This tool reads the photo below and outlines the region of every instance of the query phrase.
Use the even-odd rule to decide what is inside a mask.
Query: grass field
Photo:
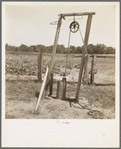
[[[111,85],[99,86],[91,85],[85,86],[87,85],[82,85],[80,89],[79,103],[84,106],[80,106],[74,102],[72,107],[70,107],[69,102],[53,98],[51,99],[46,99],[44,96],[40,103],[38,113],[34,112],[37,100],[35,96],[35,89],[41,90],[41,84],[33,81],[6,81],[6,100],[5,117],[8,119],[46,119],[93,119],[97,118],[108,119],[115,119],[115,86]],[[31,75],[37,75],[37,55],[12,55],[8,54],[10,55],[6,55],[6,74],[15,74],[20,75],[24,74]],[[95,83],[115,83],[115,59],[101,58],[97,58],[95,62],[95,69],[99,70],[95,76]],[[72,82],[67,84],[67,92],[66,96],[69,98],[75,97],[77,84]],[[69,57],[69,67],[74,67],[74,65],[77,70],[79,68],[81,57]],[[65,67],[65,57],[57,56],[55,62],[54,68]],[[43,73],[51,57],[47,55],[43,57]],[[54,83],[54,87],[53,96],[56,96],[57,85],[58,84]],[[91,61],[91,57],[89,60],[89,66]]]

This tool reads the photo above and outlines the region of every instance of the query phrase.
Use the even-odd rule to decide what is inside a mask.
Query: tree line
[[[39,45],[33,45],[29,46],[22,44],[18,47],[16,46],[8,45],[6,42],[5,49],[6,51],[10,51],[25,52],[38,52],[42,51],[44,53],[52,53],[53,45],[49,46],[45,46],[40,44],[41,45],[37,44]],[[92,45],[94,44],[89,44],[87,48],[88,53],[91,54],[115,54],[115,48],[111,47],[112,46],[107,47],[106,45],[102,44]],[[72,45],[68,48],[66,47],[62,44],[60,45],[59,43],[57,46],[56,53],[65,54],[69,53],[72,54],[82,54],[82,52],[83,46],[78,46],[76,47]]]

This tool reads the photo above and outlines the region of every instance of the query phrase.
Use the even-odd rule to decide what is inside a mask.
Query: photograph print
[[[116,24],[117,24],[116,15],[116,5],[110,2],[107,5],[99,3],[89,5],[87,4],[69,2],[67,3],[62,2],[48,3],[40,2],[36,4],[36,2],[29,3],[27,2],[12,2],[10,3],[4,2],[3,6],[4,6],[3,12],[4,26],[3,26],[5,33],[3,54],[5,54],[4,67],[5,65],[5,99],[3,99],[5,104],[5,119],[116,119],[116,101],[120,100],[116,98],[116,80],[118,73],[116,73],[117,53],[119,53],[119,49],[117,49]]]

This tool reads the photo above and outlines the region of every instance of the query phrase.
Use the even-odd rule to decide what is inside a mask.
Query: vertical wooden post
[[[90,83],[92,84],[94,80],[94,75],[93,71],[94,67],[94,53],[92,57],[91,70],[91,75],[90,80],[91,78]]]
[[[62,95],[62,99],[61,97],[62,100],[66,98],[66,78],[63,78],[62,82],[63,80],[63,84]]]
[[[38,82],[40,82],[41,84],[42,80],[42,52],[41,50],[38,56]]]
[[[50,94],[48,95],[52,95],[53,93],[53,73],[51,73],[50,86]]]
[[[56,97],[57,99],[61,99],[61,92],[60,94],[61,90],[61,81],[57,81],[57,92]]]
[[[87,55],[85,55],[85,60],[83,66],[84,64],[83,69],[82,75],[83,75],[82,79],[82,83],[85,84],[86,73],[87,65]]]
[[[92,14],[88,15],[88,18],[87,23],[85,36],[83,49],[82,50],[81,67],[80,65],[79,77],[77,87],[76,96],[76,100],[78,100],[79,96],[79,92],[80,88],[82,75],[84,62],[85,60],[85,52],[86,54],[85,46],[87,48],[89,36],[91,24],[92,18]]]
[[[86,85],[88,85],[88,54],[86,57]]]

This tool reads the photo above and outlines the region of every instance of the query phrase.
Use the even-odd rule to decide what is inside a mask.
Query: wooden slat
[[[86,85],[88,85],[88,54],[86,57],[86,71],[85,69],[86,73]]]
[[[84,66],[83,70],[84,68],[83,73],[83,80],[82,81],[84,85],[85,83],[85,78],[86,80],[86,86],[88,83],[88,55],[85,55],[85,59]]]
[[[53,93],[53,73],[51,73],[50,86],[50,91],[49,95],[52,95]]]
[[[90,81],[91,85],[94,81],[94,72],[93,74],[94,66],[94,54],[92,58],[91,69],[91,75],[90,79],[91,79]]]
[[[61,97],[62,100],[66,98],[66,78],[63,78],[62,82],[63,80],[63,84],[62,95],[62,99]]]
[[[57,81],[57,92],[56,97],[57,99],[61,99],[61,81]]]

